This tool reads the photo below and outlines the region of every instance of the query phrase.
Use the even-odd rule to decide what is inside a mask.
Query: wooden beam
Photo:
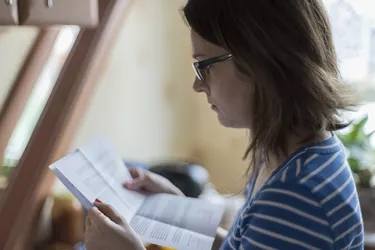
[[[31,245],[31,233],[40,207],[49,193],[53,178],[48,168],[51,161],[62,156],[69,148],[79,121],[88,105],[89,100],[103,68],[103,62],[109,53],[112,43],[133,0],[99,0],[101,23],[96,29],[81,30],[64,66],[45,108],[18,166],[12,174],[10,183],[0,202],[0,250],[21,250],[28,249]]]
[[[4,156],[4,152],[7,146],[9,140],[16,126],[23,111],[34,86],[38,79],[50,55],[56,40],[59,30],[60,29],[42,29],[36,39],[32,48],[26,58],[11,89],[3,106],[0,111],[0,161],[2,162]]]

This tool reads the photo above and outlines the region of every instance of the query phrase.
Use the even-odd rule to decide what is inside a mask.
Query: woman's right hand
[[[151,172],[144,170],[140,168],[129,168],[130,173],[133,177],[133,181],[128,182],[124,183],[124,187],[131,190],[140,191],[146,191],[154,193],[165,193],[183,196],[185,195],[174,185],[167,179],[161,176]]]

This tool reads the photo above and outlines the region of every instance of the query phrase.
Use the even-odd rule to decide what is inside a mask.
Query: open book
[[[123,188],[122,184],[126,181],[132,180],[131,175],[121,159],[116,153],[108,142],[102,138],[97,138],[61,159],[50,166],[51,170],[55,173],[58,178],[81,203],[87,209],[91,208],[96,198],[112,206],[125,219],[144,242],[180,249],[204,250],[211,249],[217,229],[224,211],[223,207],[211,204],[202,200],[176,196],[167,194],[147,194],[131,191]]]

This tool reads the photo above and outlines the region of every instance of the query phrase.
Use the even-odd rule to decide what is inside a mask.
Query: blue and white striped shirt
[[[347,162],[345,150],[337,137],[333,137],[325,141],[305,146],[295,152],[276,170],[265,184],[253,197],[248,199],[240,213],[221,249],[228,250],[279,249],[287,250],[314,249],[332,250],[349,249],[363,249],[364,231],[359,202],[354,180]],[[250,193],[255,181],[250,184]]]

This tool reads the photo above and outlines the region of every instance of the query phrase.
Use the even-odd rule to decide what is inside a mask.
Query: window
[[[367,131],[375,130],[375,11],[375,0],[323,0],[326,5],[332,26],[333,35],[339,61],[339,65],[343,79],[348,83],[354,85],[357,89],[361,97],[366,102],[361,109],[354,117],[362,117],[366,114],[370,117],[367,126]],[[373,143],[375,147],[375,137],[373,137]]]
[[[330,18],[336,48],[338,55],[341,72],[344,79],[349,83],[358,85],[359,89],[368,88],[375,89],[375,12],[371,11],[375,9],[375,2],[372,0],[325,0]],[[375,95],[368,95],[366,99],[375,101]]]
[[[9,171],[16,166],[25,149],[42,112],[46,104],[62,67],[79,32],[79,28],[74,26],[64,26],[60,31],[50,57],[46,64],[44,69],[39,77],[38,81],[35,85],[25,107],[25,108],[15,129],[13,132],[6,149],[4,153],[4,158],[2,164],[2,173],[7,176],[10,174]]]

